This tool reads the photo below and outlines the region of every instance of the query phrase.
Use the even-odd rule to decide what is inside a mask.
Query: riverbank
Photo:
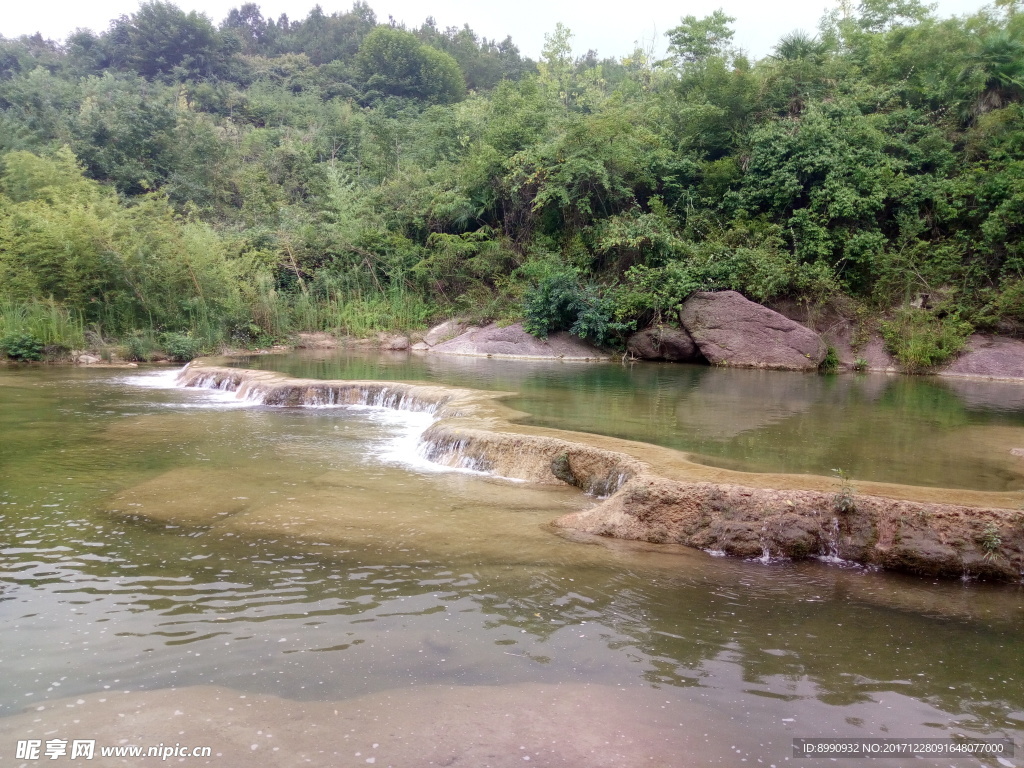
[[[419,384],[298,379],[275,373],[209,366],[199,361],[181,373],[182,385],[235,391],[240,396],[270,404],[299,406],[329,403],[372,403],[411,410],[431,410],[438,419],[422,436],[422,451],[435,462],[543,484],[570,484],[601,497],[592,508],[562,516],[553,525],[563,529],[648,542],[682,544],[716,553],[747,557],[804,559],[815,557],[835,562],[846,561],[928,576],[1018,581],[1024,569],[1024,493],[935,488],[861,481],[855,489],[835,478],[807,475],[741,472],[702,465],[683,452],[644,443],[522,424],[525,415],[503,404],[505,394]]]
[[[413,354],[442,354],[513,359],[584,361],[605,361],[622,357],[624,362],[639,362],[631,355],[596,347],[564,332],[553,334],[547,339],[536,339],[525,332],[520,324],[475,326],[458,319],[450,319],[424,332],[382,332],[370,337],[346,337],[323,332],[301,332],[290,338],[288,343],[252,349],[225,346],[216,351],[219,357],[241,357],[250,355],[281,354],[296,350],[322,350],[360,349]],[[927,370],[909,372],[903,370],[886,350],[882,337],[876,333],[856,338],[856,330],[847,321],[831,316],[809,316],[798,308],[781,306],[781,315],[804,321],[825,341],[835,354],[836,366],[828,373],[871,372],[938,376],[949,378],[1001,381],[1024,384],[1024,339],[986,334],[974,334],[967,338],[963,348],[950,363]],[[45,360],[46,364],[72,364],[78,366],[97,366],[132,367],[141,362],[160,364],[179,364],[189,361],[159,352],[139,359],[115,344],[100,349],[76,350]]]

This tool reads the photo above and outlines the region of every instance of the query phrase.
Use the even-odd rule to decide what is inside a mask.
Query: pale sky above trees
[[[678,25],[682,15],[707,16],[720,7],[736,19],[734,43],[756,58],[769,53],[781,36],[798,28],[813,33],[822,14],[836,6],[836,0],[791,0],[781,3],[758,0],[693,0],[683,3],[666,0],[635,0],[629,3],[602,3],[591,0],[519,0],[513,3],[484,3],[472,0],[368,0],[381,22],[390,16],[412,27],[418,26],[431,14],[441,28],[468,23],[478,35],[500,40],[510,34],[524,55],[538,59],[545,36],[560,21],[573,31],[573,52],[580,56],[593,47],[601,57],[629,55],[637,43],[661,56],[666,47],[665,31]],[[136,11],[138,3],[134,0],[38,0],[34,2],[10,2],[0,20],[0,35],[11,37],[39,32],[45,37],[61,40],[78,27],[103,31],[113,18]],[[242,4],[243,0],[175,0],[179,8],[206,13],[215,24],[221,22],[229,10]],[[269,0],[259,3],[265,17],[277,18],[283,12],[293,20],[305,18],[314,3],[309,0]],[[970,14],[986,4],[980,0],[938,0],[938,13],[943,16]],[[325,14],[349,9],[351,2],[320,2]]]

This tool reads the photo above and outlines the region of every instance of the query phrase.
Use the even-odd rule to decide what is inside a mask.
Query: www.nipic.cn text
[[[135,745],[103,746],[97,747],[95,740],[39,739],[18,740],[15,759],[32,760],[57,760],[63,758],[73,760],[91,760],[97,757],[155,757],[165,760],[170,758],[211,757],[213,748],[207,746],[193,747],[179,744],[169,745],[160,744],[146,747]]]

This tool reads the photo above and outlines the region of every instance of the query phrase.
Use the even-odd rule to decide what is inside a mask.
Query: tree
[[[228,30],[237,37],[241,43],[242,50],[247,53],[254,53],[262,51],[268,40],[268,25],[264,18],[258,5],[250,2],[230,11],[221,25],[221,30]]]
[[[433,103],[454,103],[465,96],[465,81],[456,61],[450,55],[421,44],[413,34],[395,27],[378,27],[366,37],[358,53],[356,64],[368,92],[377,91],[387,95],[417,99]]]
[[[665,33],[670,40],[669,49],[683,65],[702,62],[713,56],[727,56],[734,33],[730,26],[736,19],[724,13],[723,9],[717,9],[712,15],[699,19],[691,14],[682,18],[681,24]]]
[[[960,81],[976,83],[977,95],[970,111],[976,115],[1000,108],[1013,101],[1020,101],[1024,94],[1024,43],[1006,30],[991,32],[980,39],[975,49],[968,55],[966,64],[959,74]]]
[[[171,169],[176,123],[174,103],[175,94],[170,88],[151,83],[133,75],[116,75],[108,72],[102,77],[91,77],[82,82],[82,105],[70,122],[71,144],[93,178],[112,182],[125,194],[139,194],[161,186]]]
[[[923,3],[918,0],[862,0],[858,10],[858,24],[863,30],[876,33],[888,31],[896,27],[913,25],[931,17],[937,5]]]
[[[315,6],[304,21],[287,24],[278,24],[279,47],[283,50],[295,53],[305,53],[315,65],[322,65],[334,61],[347,61],[356,55],[364,39],[377,25],[375,13],[365,2],[355,2],[348,13],[325,15],[319,5]]]
[[[130,16],[123,16],[113,23],[107,37],[114,66],[135,71],[148,79],[191,80],[215,77],[224,73],[234,37],[221,37],[207,16],[193,11],[187,14],[171,3],[160,0],[151,0],[141,4],[139,10]]]
[[[541,83],[554,92],[563,104],[568,105],[571,100],[572,83],[571,78],[573,66],[571,40],[573,34],[569,28],[559,22],[552,33],[546,33],[544,37],[545,42],[542,52],[541,62],[538,67]]]
[[[788,104],[788,113],[795,116],[800,114],[810,96],[815,95],[825,72],[824,65],[830,51],[827,43],[800,30],[784,35],[775,49],[775,53],[771,57],[777,64],[779,86],[784,90]]]
[[[75,73],[82,75],[93,75],[100,74],[110,64],[108,46],[106,41],[89,30],[78,29],[66,39],[65,46],[68,62]]]

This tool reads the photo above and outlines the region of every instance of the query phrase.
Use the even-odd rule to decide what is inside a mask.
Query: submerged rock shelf
[[[234,391],[241,399],[281,406],[366,405],[432,413],[436,420],[422,435],[420,450],[426,458],[443,465],[474,469],[530,482],[574,485],[599,498],[592,508],[555,519],[554,527],[605,536],[658,543],[674,543],[745,558],[776,559],[818,558],[826,562],[857,563],[928,576],[963,577],[1019,582],[1024,574],[1024,494],[955,490],[858,481],[855,487],[821,476],[747,473],[708,467],[673,449],[602,436],[534,427],[516,423],[523,415],[500,402],[508,394],[411,383],[296,379],[276,373],[209,366],[197,361],[179,375],[181,385]]]

